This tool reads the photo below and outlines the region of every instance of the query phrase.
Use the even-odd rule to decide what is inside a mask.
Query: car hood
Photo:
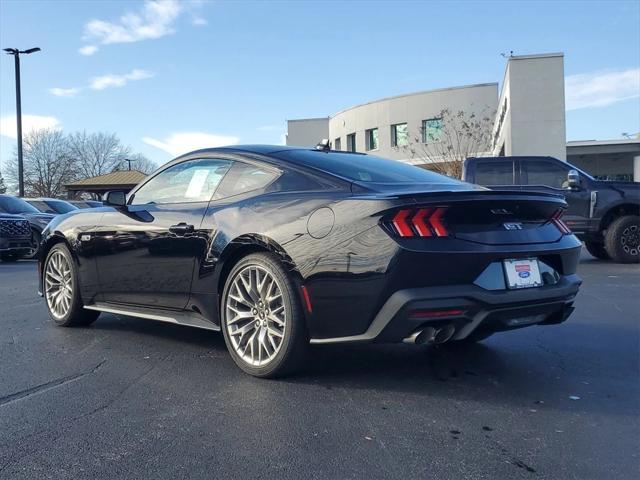
[[[26,219],[23,215],[19,214],[14,214],[0,213],[0,220],[26,220]]]
[[[32,223],[39,224],[41,227],[49,223],[52,219],[56,218],[57,215],[42,213],[23,213],[19,215],[21,215]]]

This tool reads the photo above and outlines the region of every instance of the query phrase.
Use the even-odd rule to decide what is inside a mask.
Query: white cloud
[[[84,40],[93,44],[82,48],[81,53],[88,55],[95,53],[98,48],[94,43],[103,45],[121,43],[131,43],[149,39],[156,39],[174,33],[173,25],[184,9],[182,5],[178,0],[146,0],[140,10],[136,13],[128,12],[123,15],[116,21],[112,22],[94,19],[88,22],[84,28]],[[83,53],[83,48],[87,53]]]
[[[206,26],[208,22],[207,21],[205,18],[201,17],[196,17],[192,19],[191,23],[195,26]]]
[[[167,152],[173,156],[177,156],[197,149],[217,147],[238,144],[239,137],[212,134],[201,132],[179,132],[170,135],[162,141],[151,137],[143,137],[142,141],[147,144]]]
[[[47,129],[55,129],[60,128],[59,120],[52,116],[47,116],[24,114],[23,113],[22,118],[23,136],[34,130]],[[0,135],[15,139],[17,138],[16,117],[15,115],[8,115],[0,118]]]
[[[565,96],[566,110],[573,110],[594,107],[604,107],[621,101],[640,97],[640,68],[619,71],[597,72],[589,74],[580,74],[567,76],[565,80]]]
[[[55,96],[62,97],[73,97],[81,90],[78,88],[60,88],[54,87],[56,88],[51,88],[50,87],[49,92]]]
[[[98,51],[98,47],[94,45],[87,45],[82,47],[78,50],[81,55],[90,56],[97,52]]]
[[[125,85],[130,81],[135,81],[150,78],[154,76],[154,73],[139,69],[135,69],[128,73],[120,75],[110,74],[92,78],[90,81],[89,88],[96,90],[101,90],[114,87],[121,87]]]

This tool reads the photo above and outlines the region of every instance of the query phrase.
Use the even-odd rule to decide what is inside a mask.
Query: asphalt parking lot
[[[34,262],[0,263],[0,479],[38,478],[174,478],[436,478],[441,479],[550,478],[565,479],[636,478],[640,470],[640,267],[599,262],[584,254],[579,273],[585,279],[573,317],[563,325],[531,328],[497,335],[467,350],[399,345],[315,348],[308,372],[285,380],[258,380],[242,373],[227,355],[221,334],[137,319],[103,314],[93,326],[83,329],[59,329],[48,320],[43,302],[37,295]]]

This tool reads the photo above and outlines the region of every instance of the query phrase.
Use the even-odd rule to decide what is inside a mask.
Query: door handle
[[[183,235],[194,232],[194,226],[183,222],[180,223],[175,225],[173,225],[169,227],[169,231],[177,235]]]

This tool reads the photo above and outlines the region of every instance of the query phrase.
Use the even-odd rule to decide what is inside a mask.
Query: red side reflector
[[[439,318],[453,316],[459,316],[464,314],[466,310],[458,309],[452,309],[450,310],[438,310],[434,311],[424,310],[416,310],[409,313],[409,318]]]
[[[312,307],[310,297],[307,289],[306,286],[302,286],[301,289],[306,309],[307,309],[308,313],[312,313]]]
[[[410,226],[407,221],[407,217],[411,214],[410,210],[400,210],[394,217],[392,222],[398,233],[401,237],[410,237],[415,236]]]

